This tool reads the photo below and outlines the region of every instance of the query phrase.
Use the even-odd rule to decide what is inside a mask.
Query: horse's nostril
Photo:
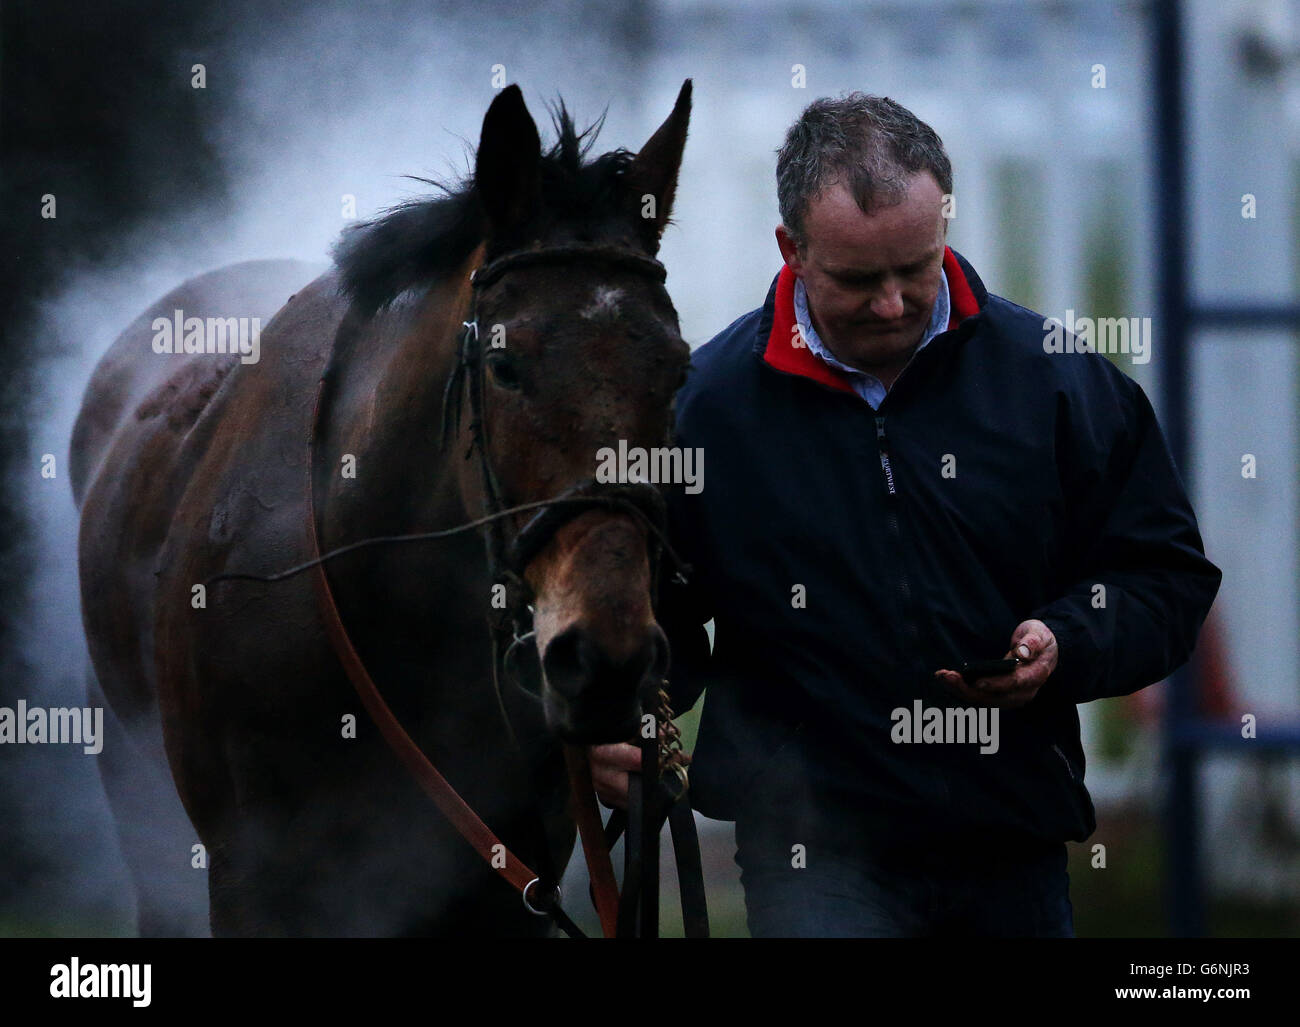
[[[551,640],[542,659],[543,672],[550,686],[567,699],[574,700],[586,695],[608,699],[621,689],[633,690],[651,672],[661,679],[667,672],[669,656],[669,647],[664,632],[653,624],[642,645],[629,659],[616,662],[580,627],[571,627]]]
[[[589,678],[593,663],[590,643],[586,641],[584,634],[579,628],[570,628],[552,640],[547,647],[542,661],[543,671],[548,684],[566,698],[577,698]]]

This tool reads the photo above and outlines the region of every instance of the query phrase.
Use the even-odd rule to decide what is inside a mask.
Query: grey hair
[[[805,245],[804,220],[809,205],[825,188],[843,180],[861,210],[868,215],[876,205],[890,206],[903,200],[910,176],[922,171],[930,171],[944,195],[952,192],[952,167],[942,142],[933,129],[892,99],[854,91],[838,99],[822,98],[810,103],[789,130],[776,160],[779,210],[786,229],[800,248]]]

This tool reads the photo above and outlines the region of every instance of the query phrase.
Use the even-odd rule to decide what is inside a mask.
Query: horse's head
[[[482,356],[481,439],[504,506],[551,499],[576,487],[594,495],[600,462],[614,451],[671,447],[673,395],[684,377],[690,350],[680,336],[677,315],[652,261],[670,213],[689,118],[690,81],[686,82],[669,117],[636,155],[617,150],[584,164],[582,140],[562,111],[558,121],[560,141],[543,155],[537,130],[516,86],[501,92],[486,114],[476,160],[474,184],[486,219],[486,261],[526,251],[541,251],[540,260],[511,261],[475,286],[475,312]],[[536,644],[543,672],[543,701],[548,727],[569,742],[626,740],[635,730],[638,689],[667,672],[668,644],[651,607],[654,539],[645,519],[625,509],[570,505],[553,507],[537,524],[519,571],[531,590]],[[504,524],[504,535],[516,539],[529,518],[522,513]],[[478,474],[468,489],[490,488]]]

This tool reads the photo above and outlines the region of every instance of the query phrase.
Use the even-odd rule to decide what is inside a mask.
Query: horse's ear
[[[688,78],[684,81],[671,114],[646,143],[627,169],[627,180],[633,192],[640,216],[645,224],[642,234],[652,253],[658,251],[659,241],[670,216],[675,193],[679,169],[686,138],[691,106],[692,80]]]
[[[485,115],[476,160],[475,185],[489,222],[490,235],[493,239],[511,235],[525,224],[537,210],[540,192],[540,140],[536,126],[527,109],[518,85],[509,85],[494,99]]]

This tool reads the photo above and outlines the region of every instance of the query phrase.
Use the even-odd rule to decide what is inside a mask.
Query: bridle
[[[491,459],[486,410],[486,365],[478,308],[480,293],[512,270],[584,261],[641,274],[662,285],[667,276],[663,264],[648,255],[622,247],[576,243],[506,254],[472,272],[470,316],[459,337],[457,362],[443,395],[442,439],[444,447],[460,422],[462,389],[470,395],[470,443],[464,458],[478,454],[489,522],[485,534],[491,579],[505,587],[506,606],[493,625],[493,682],[503,718],[514,737],[502,686],[521,687],[513,671],[518,651],[531,640],[531,589],[524,577],[524,569],[566,522],[591,508],[604,508],[633,514],[646,526],[652,602],[656,606],[660,553],[665,553],[675,566],[675,579],[683,583],[689,570],[667,541],[665,503],[659,490],[650,483],[600,483],[591,478],[573,485],[540,507],[509,541],[502,522],[511,510]],[[639,697],[642,714],[651,711],[657,728],[652,736],[642,738],[642,774],[630,775],[628,811],[614,810],[607,828],[602,829],[585,752],[573,745],[564,746],[573,806],[592,882],[592,895],[606,936],[652,936],[658,934],[658,840],[665,817],[672,829],[687,937],[708,937],[708,925],[698,841],[687,795],[686,763],[662,683],[652,683]],[[541,876],[548,899],[537,908],[523,892],[524,905],[541,916],[559,912],[558,876],[552,868]],[[620,897],[613,876],[608,850],[626,828],[624,890]],[[534,828],[541,840],[540,853],[548,853],[543,825]],[[572,936],[570,927],[557,917],[557,923]]]
[[[546,264],[592,261],[646,275],[661,284],[667,276],[663,264],[642,252],[607,245],[573,244],[511,253],[490,262],[472,273],[470,315],[459,336],[456,362],[443,394],[442,445],[456,436],[463,390],[471,396],[470,441],[464,459],[478,452],[486,515],[449,529],[407,535],[370,538],[321,554],[314,494],[315,454],[323,394],[333,375],[338,338],[320,380],[309,433],[306,467],[310,559],[273,576],[223,572],[208,581],[240,579],[272,582],[312,569],[321,612],[331,644],[359,699],[392,751],[462,836],[496,872],[517,890],[529,912],[550,918],[571,937],[585,936],[560,906],[559,874],[550,857],[544,821],[537,803],[532,804],[532,829],[543,864],[539,874],[507,849],[442,776],[397,721],[359,657],[344,624],[323,566],[328,560],[370,545],[430,541],[484,527],[491,581],[505,586],[506,604],[491,621],[493,683],[508,733],[520,749],[504,700],[503,683],[520,687],[513,670],[531,638],[531,589],[523,575],[529,563],[568,520],[594,508],[630,513],[646,527],[652,604],[657,604],[658,563],[664,554],[673,562],[676,580],[684,582],[689,569],[667,542],[664,497],[649,483],[602,483],[589,478],[546,500],[509,505],[490,456],[486,408],[486,370],[478,314],[479,293],[509,271]],[[638,696],[642,723],[653,717],[654,731],[641,730],[641,775],[630,775],[628,811],[615,810],[602,828],[585,751],[580,746],[564,745],[573,817],[578,826],[592,884],[591,894],[606,937],[646,937],[658,934],[658,855],[660,830],[667,819],[674,842],[686,937],[708,937],[708,924],[698,840],[687,794],[686,763],[662,681],[647,681]],[[626,829],[624,889],[618,892],[608,851]],[[502,522],[526,511],[533,516],[510,538]]]
[[[478,306],[480,293],[509,272],[539,266],[586,261],[641,274],[660,284],[667,279],[663,263],[643,253],[617,246],[577,243],[509,253],[490,262],[471,273],[471,313],[459,337],[457,363],[447,382],[443,397],[442,436],[444,447],[459,424],[462,392],[468,391],[471,406],[470,443],[465,455],[468,460],[477,450],[488,515],[494,518],[486,528],[489,568],[493,581],[505,585],[508,613],[519,635],[526,633],[532,591],[523,578],[523,570],[564,523],[590,508],[618,509],[633,514],[647,527],[653,602],[657,600],[658,554],[667,550],[680,576],[685,566],[666,543],[664,500],[656,486],[646,483],[597,483],[593,477],[574,485],[542,505],[512,539],[507,540],[502,522],[509,510],[503,487],[490,458],[490,444],[486,416],[486,374],[484,344],[479,324]]]

